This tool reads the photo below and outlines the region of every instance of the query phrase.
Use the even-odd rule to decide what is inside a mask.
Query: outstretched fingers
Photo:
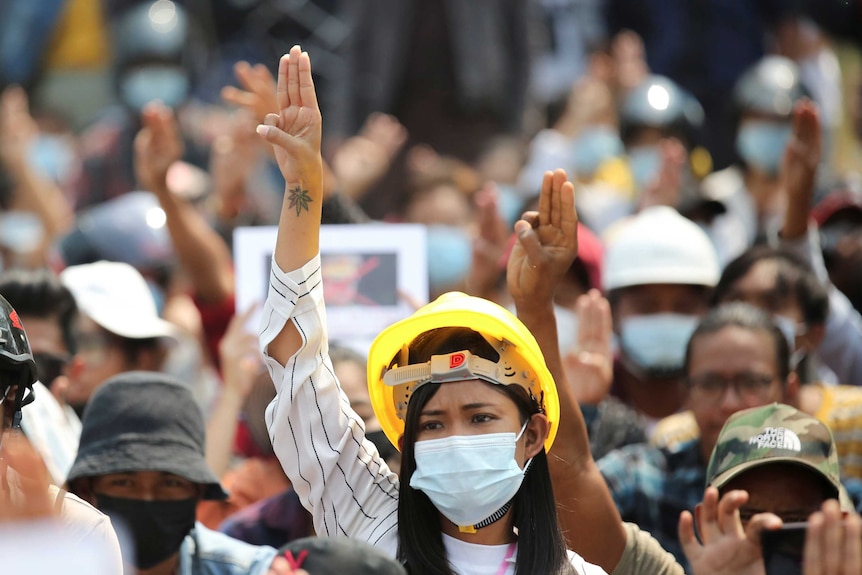
[[[312,77],[311,64],[310,58],[307,52],[301,52],[298,62],[298,77],[300,106],[314,109],[318,109],[318,102]]]
[[[290,61],[290,54],[285,54],[279,59],[278,75],[276,91],[277,99],[279,110],[284,110],[291,106],[291,102],[288,91],[288,80]]]
[[[302,106],[302,102],[300,92],[299,69],[299,62],[302,53],[299,46],[296,45],[291,48],[289,55],[288,67],[287,90],[289,100],[292,106]]]

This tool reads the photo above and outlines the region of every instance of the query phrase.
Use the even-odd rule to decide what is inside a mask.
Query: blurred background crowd
[[[637,522],[684,562],[676,537],[654,509],[640,509],[628,483],[647,458],[618,448],[647,443],[668,453],[695,440],[702,468],[728,415],[769,398],[793,403],[832,426],[849,495],[862,476],[862,46],[862,1],[848,0],[410,0],[0,0],[0,292],[21,315],[40,374],[35,403],[25,409],[24,430],[57,486],[65,483],[79,447],[82,414],[92,394],[110,377],[132,370],[162,371],[187,384],[206,421],[206,462],[230,494],[229,500],[201,501],[196,515],[203,524],[254,544],[279,545],[311,534],[311,525],[272,451],[262,412],[275,394],[257,350],[257,337],[243,329],[251,310],[236,310],[232,231],[238,227],[277,224],[285,187],[271,152],[254,132],[267,113],[277,111],[274,76],[279,57],[297,43],[310,53],[324,120],[325,224],[406,223],[426,225],[430,297],[456,289],[509,305],[504,273],[513,222],[536,202],[544,171],[563,167],[576,186],[580,252],[555,302],[561,350],[590,429],[591,445],[625,519]],[[722,381],[692,376],[685,349],[700,317],[715,304],[741,300],[765,310],[787,339],[787,360],[802,388],[775,396],[754,376]],[[380,452],[397,468],[397,452],[378,429],[367,395],[364,357],[343,340],[332,353],[337,375]]]

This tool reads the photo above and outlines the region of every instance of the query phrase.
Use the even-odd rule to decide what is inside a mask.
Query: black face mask
[[[135,557],[134,565],[140,569],[149,569],[159,564],[178,551],[185,537],[194,527],[197,498],[153,501],[147,500],[111,497],[103,494],[96,494],[98,509],[108,515],[112,521],[119,523],[128,530],[134,549],[123,549],[124,558]]]

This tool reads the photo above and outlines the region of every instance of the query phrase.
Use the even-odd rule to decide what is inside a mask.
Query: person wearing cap
[[[15,309],[0,294],[0,511],[0,516],[16,518],[39,519],[50,518],[58,521],[64,536],[85,546],[96,545],[106,557],[105,564],[113,567],[115,574],[122,571],[119,543],[109,518],[81,499],[54,485],[49,484],[47,471],[33,448],[19,434],[24,416],[23,407],[33,403],[37,369],[21,319]]]
[[[308,55],[295,46],[280,62],[278,84],[280,114],[269,114],[257,131],[272,145],[287,185],[260,334],[261,347],[278,394],[267,410],[267,421],[274,449],[300,498],[312,513],[319,536],[345,535],[363,540],[405,564],[411,573],[548,573],[552,572],[603,573],[602,569],[567,551],[557,519],[546,454],[560,421],[558,393],[535,339],[520,321],[505,309],[489,301],[456,293],[446,294],[380,333],[370,348],[367,369],[372,406],[385,434],[402,452],[400,479],[382,460],[338,384],[328,357],[319,257],[320,206],[322,194],[321,122]],[[522,246],[515,249],[509,264],[520,272],[515,287],[527,291],[549,279],[539,277],[539,264],[556,257],[568,268],[575,253],[574,190],[562,171],[545,177],[536,231],[528,222],[519,222],[516,228],[531,250],[528,258]]]
[[[169,376],[153,372],[125,372],[110,379],[95,392],[84,414],[81,440],[77,456],[68,477],[70,490],[100,509],[125,530],[133,547],[123,550],[124,563],[134,572],[155,575],[266,574],[275,555],[274,548],[253,546],[208,529],[195,521],[196,506],[200,500],[223,500],[228,496],[207,464],[204,455],[205,435],[203,416],[189,389],[182,383]]]
[[[80,313],[77,342],[83,365],[72,374],[67,396],[68,403],[80,414],[93,392],[108,378],[122,372],[136,370],[159,371],[166,356],[166,344],[176,340],[176,327],[159,317],[152,293],[140,273],[128,263],[101,261],[95,263],[70,266],[60,273],[60,280],[73,294]]]
[[[652,535],[686,567],[685,558],[677,538],[676,525],[680,512],[693,509],[702,498],[707,464],[719,431],[729,416],[742,409],[779,401],[796,402],[798,381],[789,369],[789,350],[787,340],[768,314],[750,305],[735,303],[712,310],[701,320],[687,344],[684,371],[688,405],[700,430],[700,437],[668,448],[663,448],[645,444],[628,446],[609,454],[598,461],[599,471],[604,475],[623,520],[633,522]]]
[[[682,374],[686,345],[700,317],[708,308],[711,291],[719,279],[720,271],[715,251],[708,237],[699,227],[668,206],[656,206],[644,210],[632,218],[619,223],[617,229],[609,232],[606,244],[603,277],[603,286],[611,307],[614,331],[619,344],[619,354],[615,366],[612,393],[654,421],[680,410],[685,396]]]
[[[763,529],[776,529],[784,523],[808,522],[808,533],[804,551],[805,573],[858,573],[862,568],[862,524],[857,514],[847,507],[842,495],[838,458],[831,430],[820,421],[788,405],[774,403],[740,411],[728,419],[719,434],[709,462],[706,478],[707,489],[703,504],[696,507],[694,518],[688,511],[679,517],[679,536],[687,556],[691,558],[695,575],[723,573],[763,572],[760,538]],[[703,540],[702,544],[695,540],[693,526],[696,521]],[[831,533],[823,533],[826,522]]]

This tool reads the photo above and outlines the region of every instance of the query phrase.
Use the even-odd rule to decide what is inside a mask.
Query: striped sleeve
[[[335,376],[329,356],[319,254],[301,268],[288,273],[281,271],[273,259],[268,295],[261,319],[260,343],[277,395],[266,410],[266,422],[275,452],[303,505],[312,513],[316,532],[320,535],[355,537],[394,552],[397,519],[398,479],[379,456],[375,446],[364,437],[364,424],[352,409]],[[301,348],[283,367],[266,353],[268,345],[284,328],[288,320],[294,323],[303,340]]]

